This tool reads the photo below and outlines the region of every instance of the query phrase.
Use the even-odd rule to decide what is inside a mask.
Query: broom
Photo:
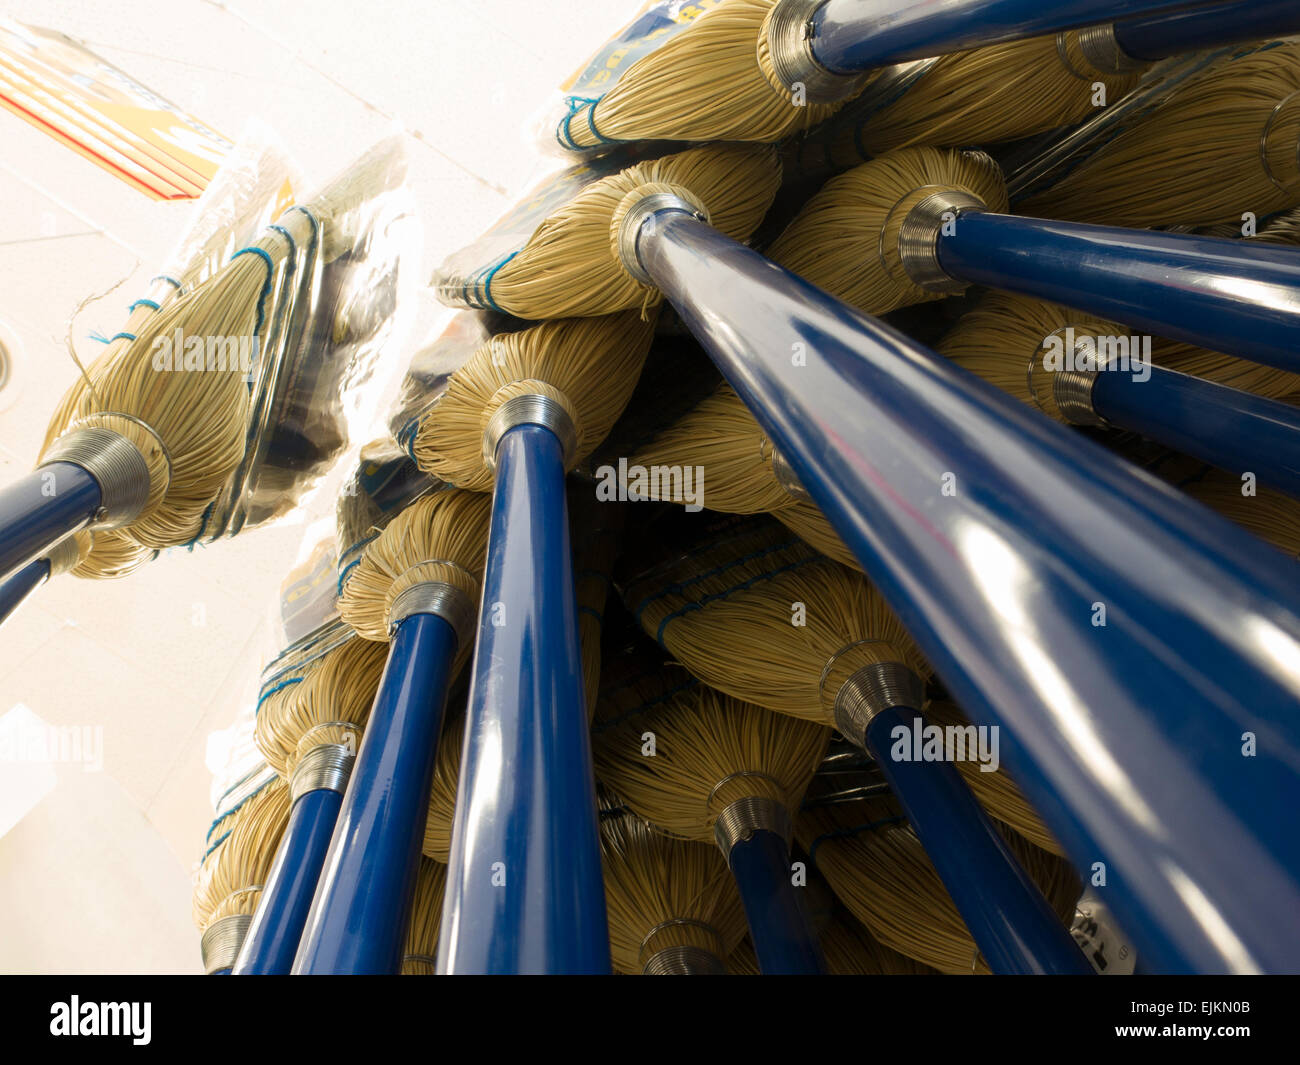
[[[1300,268],[1291,250],[1185,234],[1144,232],[1016,217],[1005,214],[1006,191],[999,167],[985,154],[911,148],[895,151],[829,181],[769,249],[770,258],[860,310],[876,315],[963,290],[972,282],[1070,304],[1097,316],[1122,320],[1133,328],[1290,370],[1300,368],[1288,340],[1300,311],[1277,301],[1241,302],[1234,293],[1260,285],[1289,287],[1300,283]]]
[[[610,692],[598,704],[593,742],[598,776],[627,806],[660,830],[681,839],[717,843],[735,878],[763,973],[820,973],[824,966],[812,931],[792,883],[789,865],[790,821],[826,749],[830,731],[817,725],[775,715],[690,682],[682,673],[668,670]],[[650,736],[655,744],[653,758],[644,753]]]
[[[987,973],[990,969],[920,842],[894,797],[881,797],[841,806],[820,807],[804,811],[796,823],[796,835],[815,868],[828,880],[841,902],[883,945],[947,974]],[[1054,919],[1065,933],[1080,891],[1078,879],[1064,862],[1016,838],[1013,832],[1006,837],[1009,847],[1050,901]]]
[[[570,421],[573,437],[567,464],[571,469],[586,458],[605,437],[622,412],[637,383],[653,334],[653,317],[645,321],[634,311],[610,316],[547,322],[519,332],[496,336],[454,371],[419,422],[410,448],[421,469],[450,484],[474,491],[490,491],[493,487],[495,455],[485,451],[484,438],[500,412],[504,418],[535,395],[558,406]]]
[[[1214,65],[1205,74],[1180,88],[1170,99],[1108,139],[1046,188],[1031,193],[1017,209],[1038,216],[1133,227],[1174,224],[1197,226],[1241,220],[1244,211],[1262,218],[1300,203],[1300,160],[1295,149],[1300,136],[1300,45],[1290,41],[1249,51]]]
[[[264,703],[256,717],[254,737],[261,753],[290,787],[291,812],[259,906],[233,971],[237,975],[286,975],[291,970],[355,759],[358,743],[384,668],[386,647],[350,635],[340,646],[336,633],[310,665],[301,669],[304,681],[288,689],[289,697]]]
[[[895,617],[866,579],[795,545],[784,545],[778,555],[765,557],[760,545],[772,535],[764,532],[753,539],[695,552],[689,581],[659,572],[652,583],[639,583],[631,593],[641,625],[701,679],[728,694],[777,711],[834,726],[852,742],[870,752],[907,808],[923,841],[934,851],[940,873],[989,959],[1000,971],[1085,972],[1082,956],[1049,915],[1043,901],[949,761],[991,757],[984,749],[967,752],[979,736],[974,729],[940,734],[939,758],[916,758],[928,667]],[[971,891],[972,870],[978,868],[988,895]]]
[[[260,338],[270,309],[268,297],[294,251],[311,243],[319,230],[326,262],[351,247],[347,216],[358,196],[392,168],[392,147],[383,145],[328,188],[307,208],[292,210],[257,243],[236,253],[232,261],[212,278],[151,316],[144,329],[95,375],[75,411],[75,419],[43,454],[38,472],[8,488],[0,499],[7,544],[0,565],[6,574],[82,527],[129,529],[130,539],[149,549],[189,543],[201,529],[203,516],[244,457],[249,394],[244,367],[218,359],[213,367],[182,362],[180,371],[166,355],[173,338]]]
[[[725,961],[745,934],[744,914],[727,869],[716,848],[700,843],[673,839],[655,832],[629,809],[617,808],[601,810],[601,834],[604,877],[614,970],[624,975],[718,975],[726,973]]]
[[[779,159],[770,148],[728,145],[690,150],[638,164],[586,184],[559,207],[553,208],[504,254],[491,255],[466,271],[456,265],[466,251],[445,261],[433,279],[440,299],[452,305],[494,310],[528,320],[605,315],[636,308],[646,311],[659,302],[659,294],[625,272],[611,250],[611,232],[615,232],[621,203],[638,188],[652,193],[666,185],[690,188],[694,209],[706,212],[721,231],[742,241],[762,222],[782,180]],[[555,192],[533,196],[549,207]]]
[[[777,140],[820,122],[864,87],[864,72],[903,59],[924,57],[987,43],[1052,32],[1111,17],[1186,6],[1168,1],[1071,3],[1069,10],[1027,12],[1023,4],[976,2],[946,3],[941,10],[920,2],[888,13],[854,0],[726,0],[690,21],[676,14],[677,4],[657,4],[680,25],[651,50],[626,48],[635,58],[625,69],[617,70],[619,56],[608,65],[618,72],[613,87],[572,92],[555,136],[565,148],[585,149],[623,140]]]
[[[1258,0],[1250,5],[1223,3],[1196,10],[1166,13],[1002,44],[899,66],[883,72],[866,92],[842,110],[829,126],[830,152],[845,167],[900,147],[923,144],[935,147],[956,147],[1020,139],[1076,123],[1128,92],[1157,60],[1208,47],[1286,35],[1300,30],[1300,17],[1289,0]]]
[[[431,975],[435,974],[437,942],[439,935],[446,875],[445,865],[426,859],[420,861],[401,970],[401,975]]]
[[[449,683],[468,657],[487,529],[488,503],[483,496],[446,489],[421,499],[399,514],[370,545],[345,584],[338,608],[342,617],[362,638],[390,644],[387,664],[372,707],[368,723],[294,965],[296,973],[396,973],[400,968],[403,939],[417,873],[421,832]]]
[[[1294,493],[1300,491],[1300,465],[1293,458],[1300,435],[1300,410],[1258,397],[1257,390],[1283,396],[1300,390],[1300,376],[1183,346],[1157,358],[1150,338],[1131,337],[1121,326],[1023,297],[994,293],[968,315],[937,346],[937,350],[984,379],[1067,424],[1131,430],[1197,458],[1237,472],[1253,471],[1263,482]],[[1168,365],[1172,361],[1187,368],[1181,373]]]
[[[230,973],[251,922],[289,815],[289,790],[284,781],[268,772],[254,773],[247,778],[243,787],[226,796],[227,807],[219,812],[208,832],[207,849],[197,871],[193,895],[193,919],[202,934],[201,946],[205,973],[210,975]]]

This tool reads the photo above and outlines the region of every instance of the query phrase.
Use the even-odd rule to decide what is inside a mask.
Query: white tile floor
[[[304,534],[298,521],[193,553],[168,556],[123,582],[98,584],[65,578],[49,586],[0,632],[0,714],[21,703],[49,724],[103,728],[103,772],[58,765],[56,788],[0,840],[0,905],[7,931],[0,939],[0,972],[198,971],[197,935],[189,922],[189,879],[210,815],[205,751],[209,734],[230,724],[259,670],[270,606]],[[485,229],[525,187],[556,163],[537,154],[527,131],[557,84],[640,6],[638,0],[480,0],[469,6],[449,0],[173,1],[164,6],[138,0],[0,0],[0,14],[65,32],[230,137],[253,115],[270,122],[309,179],[322,180],[396,125],[407,132],[412,183],[426,224],[425,277],[432,264]],[[82,352],[92,331],[116,332],[121,313],[168,250],[186,206],[153,203],[8,113],[0,110],[0,328],[16,335],[22,354],[16,383],[0,394],[0,479],[29,470],[52,406],[75,372],[64,346],[72,313],[87,296],[120,287],[76,316],[70,332]]]

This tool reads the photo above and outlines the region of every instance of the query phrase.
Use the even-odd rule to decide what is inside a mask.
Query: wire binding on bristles
[[[230,913],[251,913],[257,897],[244,901],[235,895],[265,884],[289,815],[289,790],[286,782],[274,777],[235,810],[214,824],[209,848],[196,875],[193,894],[193,919],[199,930],[204,930],[215,920]]]
[[[312,746],[329,743],[348,743],[354,752],[359,745],[360,732],[367,719],[387,660],[387,649],[383,644],[353,637],[317,660],[299,684],[283,689],[283,698],[269,698],[259,709],[255,720],[254,739],[259,751],[276,773],[288,780],[299,758]]]
[[[719,969],[745,934],[745,919],[731,874],[717,847],[694,842],[675,840],[651,831],[644,821],[625,809],[602,812],[601,837],[605,889],[613,967],[624,975],[640,975],[658,952],[679,948],[701,951],[715,959]]]
[[[943,297],[912,282],[902,266],[898,248],[899,231],[912,208],[936,191],[951,190],[974,195],[992,212],[1006,212],[1008,203],[1005,181],[997,163],[983,152],[942,150],[924,147],[899,149],[829,180],[766,252],[770,259],[865,313],[876,315]]]
[[[503,404],[519,395],[541,394],[558,403],[571,418],[577,437],[570,468],[579,464],[602,442],[624,410],[636,386],[653,337],[654,322],[641,319],[634,311],[600,318],[579,318],[548,322],[514,333],[496,336],[454,373],[446,390],[421,419],[411,451],[421,469],[449,483],[474,492],[491,491],[495,472],[484,451],[484,434],[489,422]]]
[[[867,665],[899,661],[924,680],[932,672],[900,622],[865,576],[809,552],[790,563],[779,557],[751,561],[740,568],[697,575],[688,588],[669,585],[643,602],[636,612],[644,629],[704,682],[735,697],[789,715],[833,726],[836,697],[847,679]]]
[[[1109,140],[1047,188],[1025,199],[1018,210],[1043,217],[1138,228],[1165,225],[1206,226],[1239,221],[1247,210],[1260,218],[1300,204],[1300,43],[1288,42],[1253,50],[1215,66]]]
[[[1282,551],[1294,560],[1300,559],[1300,502],[1285,494],[1259,485],[1253,486],[1253,494],[1246,494],[1246,484],[1235,474],[1211,468],[1198,477],[1179,486],[1183,491]]]
[[[598,705],[592,748],[597,778],[618,794],[627,806],[658,829],[677,838],[712,844],[715,820],[732,802],[751,797],[773,800],[794,815],[826,751],[830,729],[774,714],[760,707],[690,682],[683,670],[665,669],[654,698],[644,699],[645,686],[628,687],[602,698]],[[644,756],[645,733],[654,735],[655,757]]]
[[[434,975],[446,878],[446,866],[423,857],[420,862],[416,886],[405,943],[401,975]]]
[[[693,409],[663,430],[631,458],[629,466],[647,469],[674,468],[703,470],[706,488],[702,494],[710,510],[742,514],[778,511],[797,503],[780,484],[772,465],[773,450],[756,420],[730,386],[724,383]],[[665,502],[686,503],[682,479],[649,478],[650,498]]]
[[[732,239],[745,241],[766,215],[781,182],[781,164],[775,151],[767,147],[724,145],[699,148],[636,165],[591,184],[539,226],[522,250],[493,274],[491,301],[504,312],[526,320],[597,316],[654,305],[660,298],[627,273],[610,239],[612,219],[628,194],[647,186],[669,185],[681,194],[685,189],[706,212],[713,226]]]
[[[391,606],[404,591],[421,582],[441,583],[455,587],[477,603],[486,550],[491,501],[486,496],[460,491],[443,491],[420,499],[396,517],[378,538],[367,545],[360,562],[349,577],[339,601],[340,617],[365,639],[384,642],[390,638]],[[472,650],[472,641],[461,640],[454,669],[458,671]]]
[[[575,148],[597,147],[609,141],[667,140],[690,141],[775,141],[818,124],[832,114],[839,105],[799,104],[774,74],[768,47],[768,21],[777,0],[729,0],[699,16],[691,26],[635,63],[589,112],[564,123],[560,139]]]
[[[1083,53],[1076,30],[1061,34],[1007,42],[941,57],[900,95],[865,113],[837,133],[835,148],[838,157],[868,159],[896,149],[921,144],[933,147],[957,147],[1019,139],[1077,123],[1093,114],[1098,104],[1098,85],[1104,89],[1103,104],[1116,101],[1138,84],[1140,74],[1098,70]]]
[[[1053,304],[1014,294],[990,291],[976,308],[966,314],[935,347],[939,352],[1020,400],[1061,421],[1067,421],[1052,398],[1051,375],[1043,366],[1050,338],[1063,341],[1069,328],[1077,338],[1129,337],[1128,328]],[[1276,399],[1300,391],[1300,375],[1187,345],[1155,338],[1152,344],[1153,364],[1229,387]]]

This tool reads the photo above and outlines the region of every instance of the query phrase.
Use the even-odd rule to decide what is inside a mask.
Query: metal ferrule
[[[1094,370],[1061,370],[1052,374],[1052,395],[1062,417],[1071,425],[1103,427],[1107,423],[1095,411],[1092,395],[1099,373]]]
[[[70,431],[56,440],[43,458],[38,469],[57,463],[68,463],[82,467],[100,485],[102,504],[94,519],[93,528],[114,529],[130,524],[140,516],[149,498],[151,486],[149,467],[144,455],[129,439],[108,429],[97,427],[84,427]]]
[[[303,796],[316,790],[329,790],[344,794],[355,760],[355,752],[341,744],[322,744],[311,749],[301,758],[295,768],[290,781],[291,803],[295,803]]]
[[[966,290],[968,283],[955,279],[944,270],[940,262],[938,242],[949,214],[958,215],[962,212],[987,210],[987,205],[975,195],[954,189],[938,191],[924,198],[910,209],[900,228],[898,236],[898,252],[901,264],[909,279],[919,287],[934,293],[955,294]]]
[[[495,469],[497,450],[501,441],[509,431],[523,425],[538,425],[551,431],[561,443],[565,469],[569,468],[576,460],[578,438],[577,429],[568,411],[554,399],[543,395],[529,394],[514,397],[501,405],[489,421],[483,434],[483,453],[488,465]]]
[[[459,646],[464,647],[472,639],[476,620],[476,604],[466,592],[456,586],[439,582],[423,582],[404,590],[396,599],[389,610],[388,627],[391,635],[401,623],[411,616],[423,614],[439,617],[450,625],[454,632]]]
[[[1119,44],[1113,23],[1085,27],[1077,31],[1076,36],[1082,55],[1091,67],[1104,74],[1117,74],[1130,73],[1143,70],[1148,64],[1125,53]]]
[[[653,193],[647,195],[631,207],[624,216],[618,230],[617,247],[620,260],[625,270],[633,279],[646,286],[655,287],[654,282],[640,262],[638,244],[643,225],[658,212],[668,210],[679,211],[706,223],[710,219],[694,205],[683,198],[669,193]]]
[[[50,578],[67,573],[76,567],[80,559],[80,549],[75,536],[70,534],[53,547],[45,556],[50,566]]]
[[[205,973],[210,975],[233,967],[254,918],[249,914],[238,914],[223,918],[210,925],[201,938],[201,956]]]
[[[715,839],[724,855],[728,860],[735,845],[751,837],[758,831],[769,831],[783,838],[788,847],[792,838],[792,825],[789,813],[784,806],[775,800],[763,797],[746,797],[732,802],[720,814],[715,824]]]
[[[642,971],[642,975],[726,975],[726,966],[714,953],[697,946],[682,945],[665,948],[657,952],[646,961]]]
[[[782,87],[793,95],[801,89],[806,103],[835,104],[852,98],[860,91],[870,75],[866,74],[845,75],[830,71],[819,62],[815,55],[813,21],[816,13],[828,0],[778,0],[767,20],[768,45],[774,74]]]
[[[770,462],[773,473],[780,487],[793,499],[803,502],[811,502],[812,498],[795,473],[782,453],[773,447]]]
[[[917,674],[900,662],[873,663],[858,670],[846,680],[837,693],[834,708],[836,727],[849,740],[863,749],[867,749],[866,732],[875,717],[889,709],[904,708],[918,712],[924,700],[924,684]]]

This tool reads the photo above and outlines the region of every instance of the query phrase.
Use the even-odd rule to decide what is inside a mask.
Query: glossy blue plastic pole
[[[1300,248],[1270,246],[1244,241],[1025,218],[965,210],[938,242],[939,262],[949,275],[961,280],[1022,293],[1092,313],[1140,330],[1300,373]]]
[[[1139,0],[993,0],[828,0],[813,16],[813,51],[819,63],[832,72],[849,74],[907,60],[923,59],[1009,40],[1021,39],[1123,18],[1206,5],[1204,0]]]
[[[488,556],[438,953],[438,972],[458,974],[608,974],[610,959],[588,723],[583,686],[561,446],[551,430],[527,423],[506,433],[499,445]]]
[[[1243,530],[884,325],[846,306],[684,213],[663,209],[640,234],[640,259],[885,596],[960,704],[977,724],[1002,725],[1002,759],[1079,869],[1107,880],[1103,898],[1157,966],[1168,971],[1293,971],[1300,966],[1300,840],[1292,818],[1300,797],[1300,594],[1292,564]]]
[[[1115,38],[1124,53],[1134,59],[1153,61],[1181,54],[1228,45],[1232,43],[1291,35],[1300,31],[1300,7],[1295,0],[1236,0],[1231,3],[1220,3],[1208,8],[1170,12],[1122,21],[1115,24]]]
[[[923,721],[913,708],[900,707],[880,712],[866,728],[868,745],[988,965],[998,974],[1093,974],[1093,969],[1042,894],[1023,869],[952,763],[893,759],[894,729],[902,729],[910,751],[914,722]]]
[[[398,974],[402,953],[414,893],[437,746],[457,642],[453,628],[440,617],[418,613],[401,622],[393,637],[389,657],[359,751],[293,969],[295,974]]]
[[[304,794],[295,802],[273,866],[233,971],[237,975],[285,975],[291,972],[344,797],[333,789],[317,789]]]
[[[36,559],[0,582],[0,625],[7,621],[29,597],[39,587],[49,578],[51,566],[48,559]]]
[[[0,579],[6,579],[19,569],[43,555],[66,536],[87,526],[100,508],[102,496],[98,482],[80,466],[70,463],[57,462],[41,468],[0,490]]]
[[[1091,393],[1094,410],[1113,425],[1135,431],[1169,447],[1235,473],[1254,473],[1260,482],[1300,498],[1300,408],[1154,366],[1149,381],[1140,381],[1125,373],[1108,371],[1098,374]]]
[[[760,830],[732,846],[729,863],[745,912],[760,971],[764,975],[825,975],[825,965],[817,938],[792,884],[789,850],[785,840],[775,833]]]

